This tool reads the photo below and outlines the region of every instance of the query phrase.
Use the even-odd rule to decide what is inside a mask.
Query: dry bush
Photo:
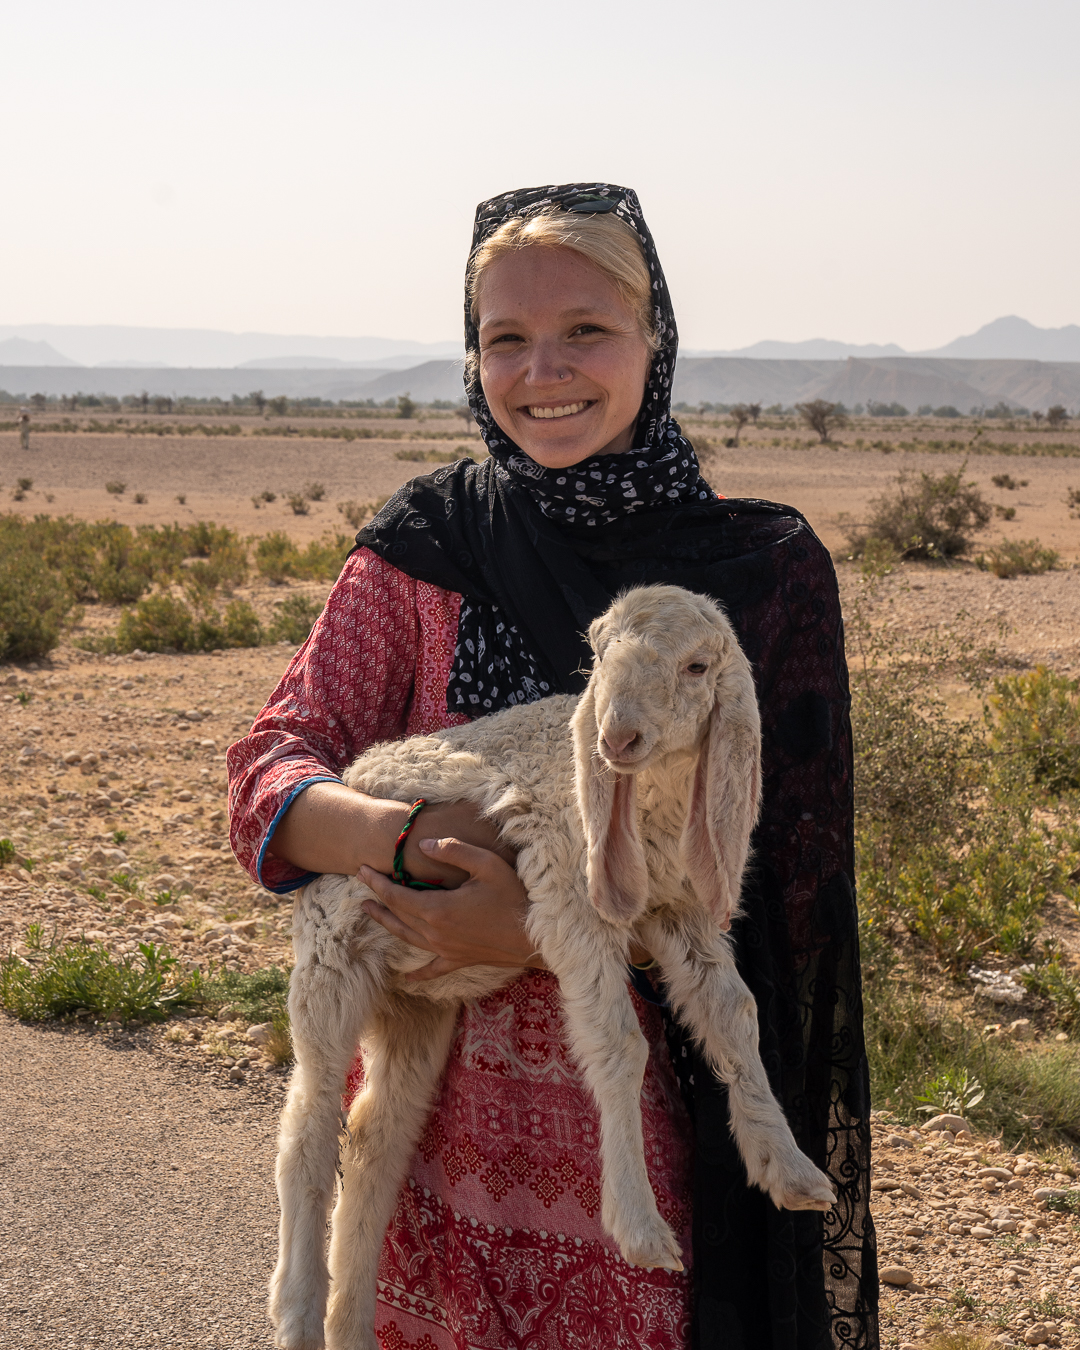
[[[105,488],[106,492],[112,495],[122,495],[126,490],[126,484],[121,481],[110,481],[105,484]]]
[[[970,549],[974,535],[987,527],[993,514],[976,483],[963,481],[966,462],[958,470],[938,475],[904,472],[898,475],[896,488],[871,501],[872,514],[868,524],[850,527],[846,532],[854,555],[862,555],[869,540],[875,539],[887,542],[904,558],[947,559],[963,555]]]
[[[286,499],[293,512],[294,515],[307,515],[310,511],[310,505],[308,499],[301,493],[291,493],[287,495]]]
[[[319,482],[310,482],[303,488],[303,495],[309,500],[313,502],[323,501],[326,495],[326,490],[323,484]]]

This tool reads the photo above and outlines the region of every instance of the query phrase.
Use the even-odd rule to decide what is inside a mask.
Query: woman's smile
[[[529,415],[535,419],[546,419],[561,418],[576,415],[592,405],[592,401],[588,400],[555,406],[532,405],[527,410]]]

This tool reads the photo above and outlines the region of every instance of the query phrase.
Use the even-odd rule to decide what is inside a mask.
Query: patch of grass
[[[975,562],[980,570],[989,571],[1000,579],[1011,579],[1019,575],[1037,575],[1053,569],[1061,559],[1057,551],[1044,547],[1036,540],[1023,540],[1013,541],[1003,540],[984,554],[976,555]],[[1006,513],[1003,518],[1012,519]]]
[[[148,504],[148,498],[146,494],[141,492],[136,492],[133,496],[133,502],[136,504]]]
[[[105,488],[106,492],[112,495],[122,495],[126,490],[126,483],[119,481],[110,481],[105,484]]]
[[[29,492],[33,487],[33,480],[28,477],[19,477],[17,480],[17,489],[21,492]]]
[[[303,490],[304,497],[313,502],[318,502],[324,500],[326,495],[326,491],[325,486],[321,483],[316,481],[306,484]]]
[[[898,475],[895,489],[871,501],[872,514],[867,524],[849,528],[848,539],[853,553],[861,555],[869,539],[887,540],[902,557],[942,560],[961,556],[969,551],[974,535],[987,527],[993,512],[976,484],[964,481],[966,462],[958,470],[938,475],[903,472]]]
[[[1003,506],[997,503],[994,507],[994,513],[997,518],[1005,520],[1013,520],[1016,516],[1016,508],[1012,506]]]
[[[128,839],[128,831],[121,829],[112,831],[111,838],[114,844],[119,845],[123,844]]]
[[[10,838],[4,837],[0,839],[0,866],[6,865],[14,861],[16,854],[16,849]]]
[[[120,958],[112,957],[103,943],[86,944],[65,942],[31,943],[28,931],[29,959],[11,955],[0,963],[0,1005],[13,1015],[32,1021],[87,1016],[122,1021],[162,1021],[178,1008],[202,1004],[203,977],[196,971],[187,973],[167,950],[152,943],[139,943],[137,953]]]
[[[32,691],[24,690],[19,690],[15,696],[16,701],[24,708],[30,704],[33,699],[33,695]]]
[[[289,493],[286,498],[290,507],[295,515],[307,515],[310,511],[310,505],[308,499],[301,493]]]
[[[1016,480],[1008,473],[1001,473],[992,476],[991,482],[997,487],[1011,491],[1028,485],[1029,480]]]
[[[290,1036],[287,1004],[289,972],[274,966],[248,974],[225,971],[205,982],[205,1003],[212,1010],[229,1007],[250,1024],[272,1023],[272,1031],[264,1048],[276,1065],[291,1063],[293,1055]]]
[[[1000,1131],[1008,1142],[1033,1138],[1080,1143],[1080,1051],[1074,1045],[1054,1043],[1026,1049],[1009,1042],[983,1039],[971,1025],[921,996],[909,979],[881,975],[869,977],[865,993],[866,1035],[875,1102],[888,1105],[901,1119],[918,1122],[922,1086],[949,1075],[957,1082],[963,1073],[974,1074],[985,1089],[985,1096],[972,1110],[970,1119],[991,1132]]]
[[[1052,1005],[1056,1023],[1065,1029],[1080,1028],[1080,978],[1072,974],[1062,961],[1060,954],[1055,953],[1050,960],[1021,975],[1024,986],[1031,992],[1048,1000]]]

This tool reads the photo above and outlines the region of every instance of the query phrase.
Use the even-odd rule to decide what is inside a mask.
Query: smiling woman
[[[462,1010],[445,1073],[382,1246],[375,1331],[382,1348],[585,1350],[805,1350],[877,1346],[873,1230],[869,1219],[868,1110],[851,853],[851,746],[839,603],[830,559],[798,513],[772,504],[718,499],[669,410],[678,335],[662,269],[634,192],[605,184],[574,184],[509,193],[479,204],[466,280],[466,391],[491,457],[449,465],[404,486],[365,529],[312,633],[246,738],[229,749],[233,847],[255,878],[281,893],[307,884],[316,872],[359,873],[374,896],[364,908],[397,936],[433,955],[418,981],[476,964],[533,968]],[[654,581],[678,585],[721,602],[753,667],[763,719],[763,808],[740,914],[730,929],[740,970],[757,999],[763,1061],[801,1148],[832,1177],[840,1198],[831,1216],[785,1212],[749,1184],[730,1132],[726,1092],[667,1008],[662,984],[629,970],[648,1058],[640,1093],[649,1177],[661,1211],[680,1239],[685,1271],[635,1268],[623,1260],[604,1226],[596,1109],[563,1036],[558,987],[533,954],[522,924],[527,902],[510,853],[472,806],[384,801],[343,786],[341,772],[372,743],[439,730],[554,693],[581,693],[592,657],[582,635],[625,589]],[[628,928],[625,952],[639,968],[652,963]],[[414,890],[388,878],[402,872],[448,889]],[[349,1075],[348,1100],[364,1083],[362,1054]]]

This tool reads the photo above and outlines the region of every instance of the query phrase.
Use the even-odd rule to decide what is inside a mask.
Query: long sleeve
[[[266,850],[278,823],[297,794],[314,782],[339,779],[342,770],[369,745],[422,729],[415,721],[446,725],[445,694],[461,597],[409,578],[365,548],[349,557],[318,621],[245,737],[230,747],[227,755],[232,848],[254,880],[279,893],[294,890],[311,876]],[[436,696],[441,678],[441,704]]]

